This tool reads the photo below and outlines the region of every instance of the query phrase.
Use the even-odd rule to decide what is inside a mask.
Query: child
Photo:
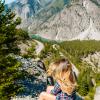
[[[77,99],[76,93],[75,90],[76,84],[75,77],[72,70],[72,66],[70,62],[66,59],[62,59],[60,60],[59,60],[53,63],[49,66],[48,75],[53,76],[53,77],[56,81],[55,85],[53,85],[55,86],[51,88],[51,90],[49,88],[50,92],[51,93],[43,92],[41,93],[39,99],[40,100],[83,100],[80,98]]]

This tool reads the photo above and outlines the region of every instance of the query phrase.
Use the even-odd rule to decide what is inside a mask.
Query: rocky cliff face
[[[50,39],[53,40],[62,40],[60,41],[69,40],[76,40],[74,39],[86,40],[91,39],[100,40],[100,1],[98,0],[17,0],[16,4],[15,2],[9,5],[12,9],[14,9],[17,14],[18,17],[19,15],[22,19],[22,23],[19,27],[26,29],[28,29],[29,32],[33,34],[36,34],[44,38]]]
[[[90,21],[86,11],[83,6],[82,8],[81,5],[74,5],[67,8],[66,6],[60,13],[59,13],[55,16],[54,16],[48,20],[48,21],[41,25],[40,30],[38,32],[39,35],[44,37],[50,39],[62,40],[71,39],[79,35],[79,33],[85,30],[89,27],[89,21]]]
[[[17,17],[21,17],[22,21],[21,25],[18,27],[25,29],[27,29],[29,25],[31,25],[33,21],[33,17],[38,13],[40,9],[42,9],[52,1],[53,0],[45,0],[43,3],[43,0],[16,0],[16,2],[14,2],[8,5],[8,7],[12,9],[14,12],[15,10],[16,16]]]
[[[8,7],[15,11],[16,15],[16,17],[21,17],[22,21],[22,24],[20,26],[21,28],[25,28],[29,26],[30,25],[32,20],[32,16],[39,10],[41,6],[37,0],[16,0],[16,2],[14,2],[8,5]]]
[[[22,24],[18,27],[22,28],[27,29],[29,25],[30,26],[33,22],[35,20],[32,20],[38,17],[40,19],[44,17],[44,16],[47,17],[43,19],[45,19],[52,15],[52,14],[56,12],[57,8],[56,10],[57,7],[59,10],[59,5],[61,4],[60,8],[61,7],[64,7],[62,6],[68,2],[66,1],[70,1],[68,0],[16,0],[16,2],[14,2],[8,5],[7,6],[13,10],[14,10],[17,16],[15,17],[21,17],[22,21]],[[59,4],[56,4],[57,3]]]
[[[52,17],[40,26],[38,31],[37,32],[39,35],[45,38],[56,40],[62,40],[60,41],[67,40],[76,40],[74,39],[86,40],[91,39],[100,40],[100,19],[99,21],[100,17],[100,6],[99,6],[95,3],[90,0],[79,0],[82,2],[73,2],[71,6],[67,7],[63,7],[65,8],[60,12]]]

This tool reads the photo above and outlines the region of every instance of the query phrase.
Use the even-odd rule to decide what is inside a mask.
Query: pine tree
[[[21,20],[20,18],[16,18],[15,20],[15,14],[9,9],[5,8],[5,4],[0,0],[0,100],[10,100],[10,98],[18,93],[22,88],[23,87],[19,84],[16,84],[17,80],[21,79],[23,75],[21,71],[20,72],[19,67],[23,66],[20,64],[22,63],[20,63],[14,58],[9,55],[12,54],[18,54],[19,52],[19,50],[17,46],[17,40],[18,42],[19,38],[24,37],[23,33],[27,34],[24,31],[16,29],[16,26],[20,24]],[[19,33],[20,31],[20,35]]]
[[[92,72],[92,69],[88,67],[87,66],[84,70],[83,68],[83,71],[80,75],[78,80],[79,88],[78,92],[83,96],[86,96],[92,87],[90,83],[91,81],[91,76],[90,76]]]

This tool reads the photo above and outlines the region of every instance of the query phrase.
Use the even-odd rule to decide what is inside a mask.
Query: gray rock
[[[100,87],[99,85],[96,89],[96,94],[95,92],[94,100],[99,100],[100,98]]]
[[[79,35],[80,33],[81,32],[87,29],[87,27],[89,27],[90,20],[89,19],[89,15],[87,13],[85,8],[80,5],[74,5],[70,7],[65,7],[62,11],[55,16],[54,16],[48,20],[49,21],[41,25],[40,29],[37,33],[41,36],[45,38],[56,40],[68,40],[74,38],[74,37]]]
[[[26,74],[25,79],[21,80],[20,80],[16,83],[19,83],[23,85],[24,85],[25,89],[26,90],[22,93],[17,95],[17,97],[12,99],[13,100],[37,100],[36,98],[42,91],[46,90],[46,75],[44,67],[43,69],[44,65],[41,60],[41,64],[40,61],[37,61],[34,59],[29,58],[27,59],[17,55],[13,55],[18,61],[22,62],[22,68],[18,70],[26,71],[27,72],[27,76]]]
[[[98,0],[70,0],[74,2],[68,3],[71,1],[69,0],[16,0],[18,1],[11,3],[13,4],[7,5],[12,9],[16,11],[14,12],[18,15],[15,17],[20,16],[22,19],[22,24],[17,28],[22,28],[29,31],[31,33],[36,34],[44,38],[50,39],[53,40],[62,40],[60,41],[69,40],[77,40],[75,39],[86,40],[91,39],[100,40],[100,1]],[[66,7],[65,4],[69,4],[70,5]]]
[[[81,59],[84,61],[82,62],[85,62],[92,66],[93,70],[97,73],[98,72],[100,72],[100,52],[95,52],[94,54],[90,54],[86,57]]]
[[[100,7],[90,0],[78,0],[81,2],[76,2],[69,7],[64,7],[62,11],[52,17],[40,26],[37,32],[40,37],[41,35],[41,37],[53,40],[63,40],[61,41],[68,40],[77,40],[75,39],[86,40],[91,39],[100,40],[100,19],[99,21],[100,17]]]

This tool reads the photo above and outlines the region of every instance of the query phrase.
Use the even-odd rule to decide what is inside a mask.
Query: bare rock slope
[[[38,33],[38,35],[44,38],[50,39],[53,40],[62,40],[60,41],[69,40],[76,40],[74,39],[86,40],[91,39],[100,40],[100,6],[93,2],[93,0],[78,0],[82,2],[81,3],[79,2],[71,3],[73,4],[69,6],[65,6],[62,11],[58,13],[55,15],[54,15],[45,22],[40,25],[39,24],[37,30],[36,28],[36,33]]]
[[[59,40],[63,41],[68,40],[77,40],[75,39],[86,40],[91,39],[100,40],[100,0],[16,0],[16,2],[11,3],[13,4],[8,5],[11,9],[15,11],[16,15],[22,18],[22,22],[20,26],[17,28],[22,28],[26,30],[28,30],[29,33],[36,34],[44,38],[52,40]]]

